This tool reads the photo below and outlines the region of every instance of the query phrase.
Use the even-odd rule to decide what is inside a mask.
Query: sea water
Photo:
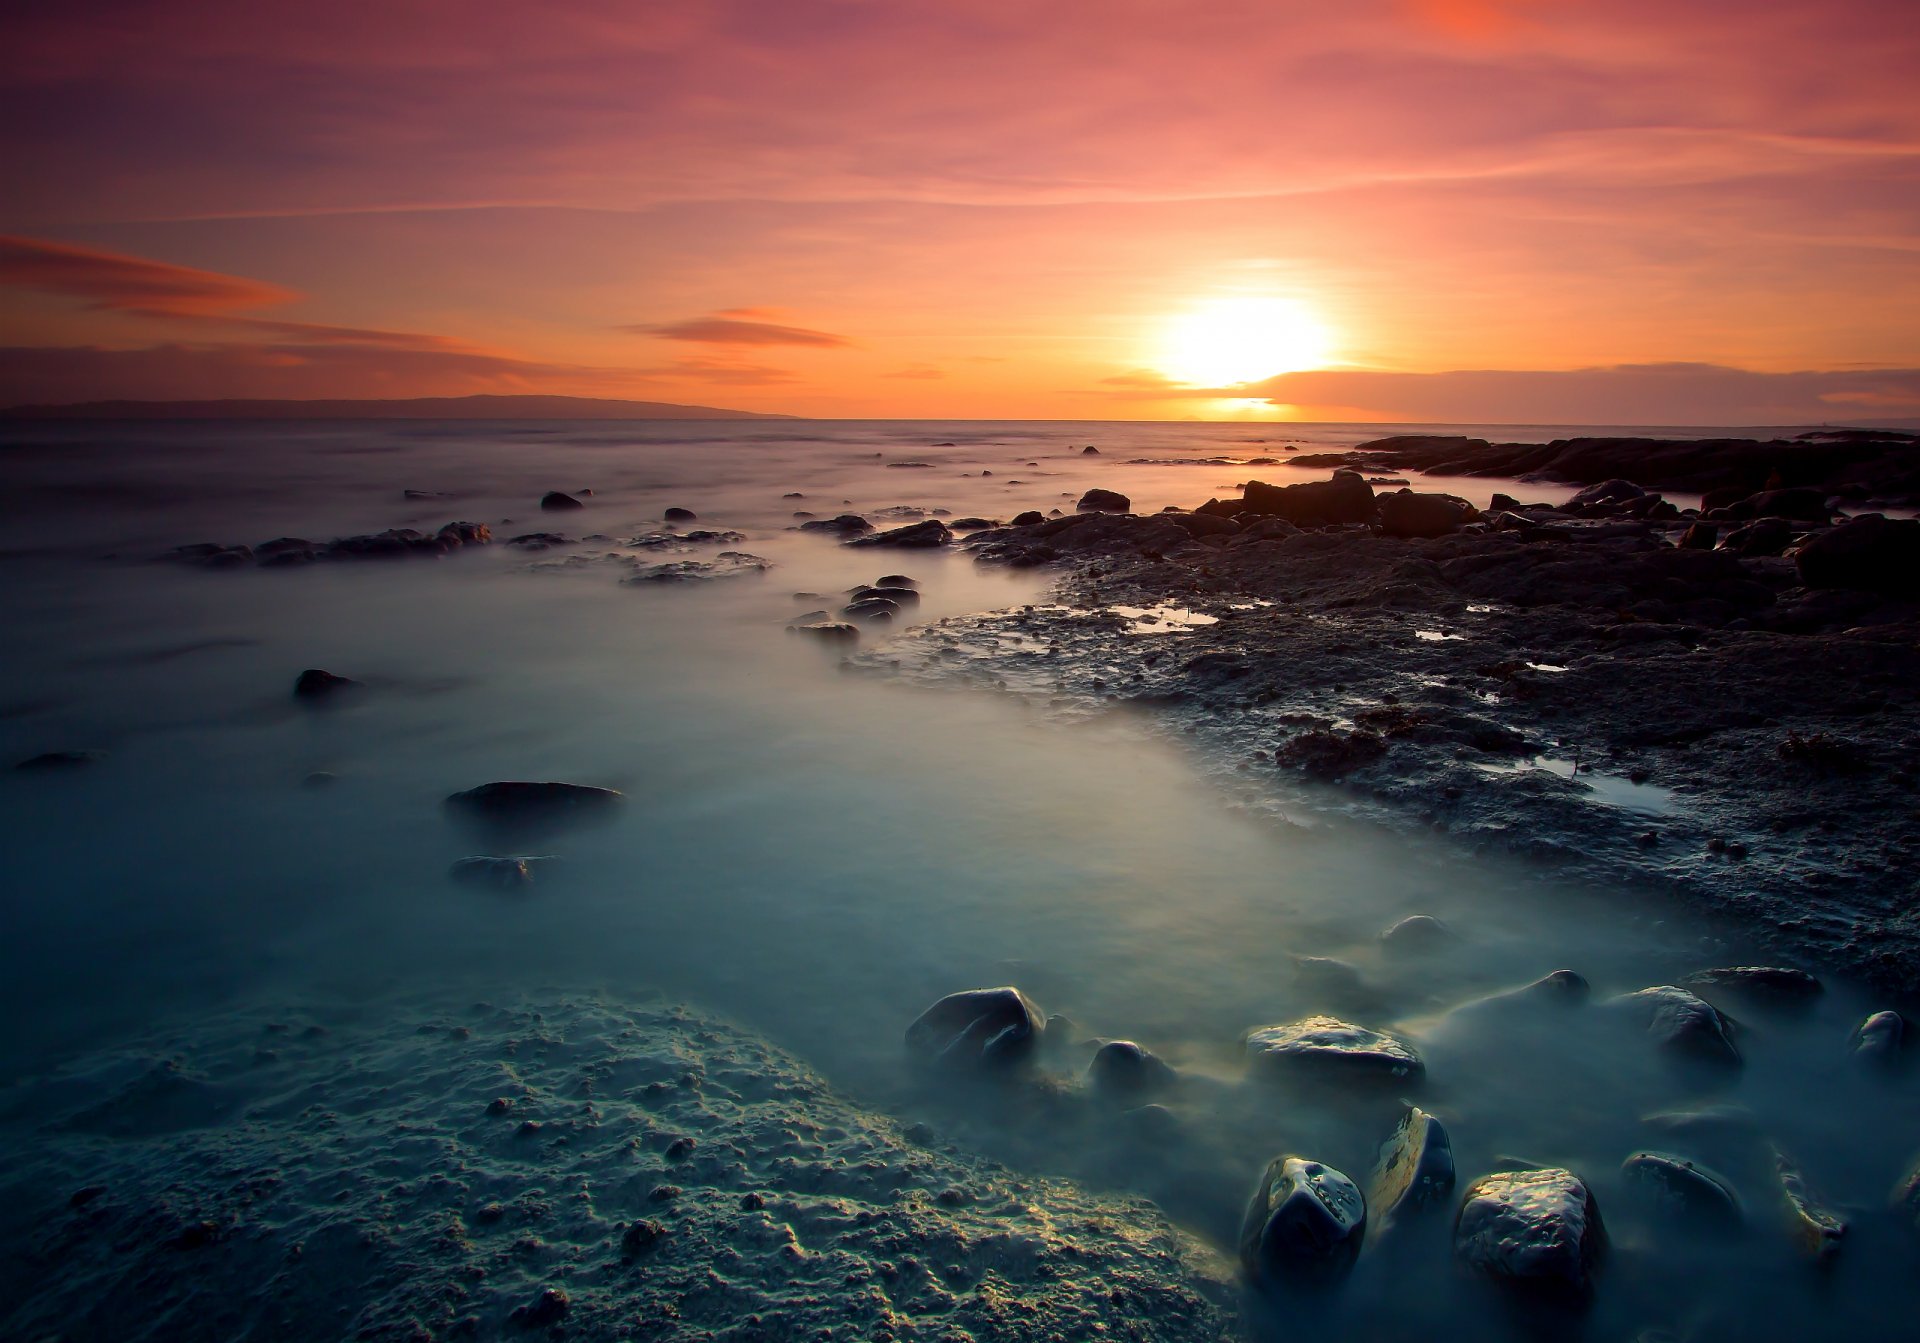
[[[580,985],[681,996],[775,1037],[858,1098],[1021,1166],[1149,1194],[1194,1234],[1229,1252],[1245,1194],[1270,1157],[1295,1150],[1364,1178],[1401,1097],[1311,1095],[1242,1078],[1246,1030],[1323,1011],[1406,1035],[1429,1053],[1430,1078],[1413,1097],[1452,1126],[1463,1184],[1506,1158],[1572,1166],[1595,1187],[1614,1244],[1585,1330],[1595,1338],[1900,1337],[1920,1298],[1907,1271],[1916,1247],[1885,1201],[1920,1141],[1920,1090],[1848,1058],[1848,1029],[1879,1001],[1842,981],[1803,1013],[1745,1013],[1738,1072],[1678,1070],[1602,1014],[1503,1022],[1452,1009],[1566,966],[1591,980],[1596,1000],[1751,958],[1739,927],[1701,925],[1654,893],[1583,889],[1430,839],[1346,822],[1336,804],[1293,825],[1232,804],[1144,720],[1124,715],[1068,726],[1013,695],[898,685],[784,629],[793,616],[889,572],[920,582],[911,622],[1045,601],[1046,575],[976,568],[963,553],[856,549],[796,529],[796,513],[985,516],[1065,509],[1091,486],[1122,490],[1139,513],[1227,494],[1250,475],[1281,483],[1325,473],[1245,461],[1350,446],[1378,433],[1363,426],[795,423],[385,423],[12,424],[0,431],[0,761],[63,749],[106,753],[69,772],[0,775],[7,843],[0,879],[0,1070],[19,1083],[160,1022],[252,1003],[494,998]],[[1172,1130],[1151,1144],[1093,1141],[1002,1098],[931,1090],[903,1065],[903,1027],[944,992],[1016,983],[1086,1038],[1133,1038],[1182,1071]],[[1784,1249],[1771,1187],[1743,1187],[1749,1232],[1727,1240],[1692,1235],[1639,1199],[1618,1172],[1630,1151],[1672,1146],[1644,1115],[1727,1102],[1742,1105],[1853,1229],[1825,1272]],[[1515,1312],[1452,1268],[1444,1211],[1312,1303],[1249,1301],[1248,1329],[1291,1336],[1305,1312],[1327,1336],[1506,1338],[1576,1327]],[[608,786],[626,795],[609,822],[540,838],[553,860],[526,892],[481,891],[446,879],[451,860],[489,849],[442,806],[449,792],[516,777]],[[153,560],[174,545],[436,527],[454,519],[596,539],[534,552],[495,543],[442,557],[208,571]],[[763,573],[684,585],[622,582],[661,556],[629,545],[677,505],[772,565]],[[1459,941],[1424,958],[1390,956],[1377,934],[1410,912],[1440,916]],[[309,666],[365,683],[324,708],[295,702],[291,684]],[[1563,487],[1450,481],[1480,505],[1497,488],[1552,501]],[[1338,987],[1300,971],[1294,957],[1338,957],[1357,973]],[[1542,440],[1568,431],[1473,427],[1453,432]],[[541,513],[548,489],[577,492],[584,510]],[[1085,1063],[1070,1050],[1049,1064],[1063,1087]]]

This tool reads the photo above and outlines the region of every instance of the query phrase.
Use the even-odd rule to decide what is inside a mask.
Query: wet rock
[[[1477,1180],[1466,1192],[1454,1229],[1455,1254],[1471,1268],[1516,1287],[1573,1296],[1586,1295],[1605,1239],[1596,1199],[1583,1181],[1567,1169],[1549,1168],[1495,1173]]]
[[[1790,1241],[1806,1256],[1818,1262],[1826,1262],[1836,1253],[1847,1230],[1846,1222],[1819,1202],[1809,1189],[1801,1171],[1786,1155],[1776,1149],[1774,1153],[1776,1178],[1781,1195]]]
[[[917,589],[919,585],[917,580],[909,576],[901,574],[891,574],[882,576],[875,580],[874,586],[878,588]]]
[[[949,525],[952,530],[972,532],[986,530],[1000,527],[1005,525],[996,520],[978,517],[968,517],[953,520]]]
[[[314,702],[330,699],[343,692],[361,687],[361,682],[317,668],[310,668],[303,671],[296,680],[292,693],[298,699]]]
[[[854,601],[879,600],[889,601],[900,607],[917,606],[921,600],[920,594],[914,588],[886,585],[857,587],[850,595]]]
[[[1920,520],[1892,520],[1875,513],[1855,518],[1809,539],[1800,549],[1795,560],[1801,580],[1810,588],[1845,588],[1903,596],[1920,595]]]
[[[662,515],[663,521],[671,523],[689,522],[697,520],[697,514],[692,510],[682,507],[669,507],[664,510]]]
[[[1879,1065],[1888,1065],[1898,1060],[1904,1049],[1906,1026],[1904,1019],[1898,1012],[1887,1010],[1871,1014],[1856,1027],[1851,1040],[1851,1052],[1857,1057]]]
[[[800,530],[804,532],[821,532],[846,537],[860,536],[874,531],[873,524],[863,517],[851,514],[844,514],[828,519],[817,519],[801,523]]]
[[[1383,1227],[1401,1215],[1442,1202],[1451,1195],[1457,1178],[1448,1132],[1438,1119],[1417,1107],[1410,1107],[1393,1134],[1381,1148],[1371,1184],[1370,1203]]]
[[[1344,733],[1326,729],[1313,729],[1291,739],[1276,751],[1275,762],[1285,767],[1297,768],[1314,777],[1326,780],[1338,779],[1378,760],[1387,753],[1387,742],[1378,734],[1362,729]]]
[[[1360,474],[1350,471],[1338,471],[1327,481],[1276,487],[1259,481],[1247,482],[1242,500],[1223,508],[1211,503],[1203,507],[1208,512],[1224,512],[1229,517],[1238,511],[1280,518],[1302,528],[1372,521],[1376,511],[1374,491]]]
[[[790,623],[787,627],[789,633],[798,634],[822,643],[849,646],[857,644],[860,636],[857,627],[853,624],[829,620],[817,620],[803,623]]]
[[[224,546],[212,543],[198,543],[176,547],[157,557],[164,562],[189,564],[206,568],[231,568],[251,564],[254,558],[251,548],[243,545]]]
[[[862,547],[931,548],[945,546],[951,542],[953,533],[938,519],[928,519],[921,522],[888,531],[861,537],[845,542],[847,546]]]
[[[94,750],[57,750],[43,753],[18,761],[13,768],[17,771],[39,773],[64,772],[100,762],[106,758],[106,752]]]
[[[1916,1162],[1912,1168],[1904,1175],[1894,1189],[1891,1203],[1894,1211],[1906,1220],[1913,1229],[1920,1232],[1920,1162]]]
[[[1318,1015],[1288,1024],[1258,1028],[1245,1037],[1246,1055],[1257,1070],[1277,1074],[1293,1073],[1327,1078],[1414,1082],[1424,1077],[1424,1063],[1412,1048],[1396,1038],[1330,1016]]]
[[[544,1328],[557,1324],[569,1314],[571,1304],[569,1296],[563,1288],[547,1287],[542,1290],[532,1302],[515,1307],[508,1317],[512,1323],[524,1329]]]
[[[1009,986],[968,990],[948,995],[929,1007],[906,1031],[906,1043],[914,1058],[945,1067],[1000,1070],[1030,1062],[1045,1032],[1045,1013],[1017,988]]]
[[[497,890],[523,890],[531,887],[534,881],[533,869],[526,858],[477,855],[457,859],[449,866],[448,875],[450,879],[461,884]]]
[[[1181,1127],[1178,1117],[1164,1105],[1152,1103],[1124,1110],[1119,1117],[1120,1122],[1131,1136],[1143,1142],[1168,1143],[1178,1138]]]
[[[1239,534],[1241,526],[1231,519],[1212,514],[1197,512],[1173,512],[1165,514],[1168,519],[1192,536],[1198,537],[1213,536],[1231,536]]]
[[[302,538],[282,537],[265,543],[255,548],[254,555],[256,562],[265,567],[295,567],[310,564],[320,560],[320,550],[314,543]]]
[[[1291,960],[1298,982],[1319,992],[1351,993],[1363,987],[1360,973],[1352,964],[1334,958],[1313,956],[1292,956]]]
[[[539,507],[544,511],[566,511],[583,509],[584,505],[579,499],[560,491],[550,491],[540,498]]]
[[[1648,491],[1628,480],[1615,478],[1588,486],[1578,491],[1567,503],[1568,509],[1579,509],[1597,505],[1617,505],[1633,502],[1647,497]]]
[[[1156,1055],[1131,1041],[1107,1041],[1097,1050],[1088,1068],[1087,1078],[1094,1091],[1104,1098],[1127,1101],[1136,1105],[1143,1099],[1171,1087],[1178,1080],[1175,1071]]]
[[[561,782],[496,781],[450,795],[445,802],[451,809],[491,822],[503,822],[605,814],[623,799],[623,794],[613,789]]]
[[[544,550],[574,544],[571,539],[561,534],[549,532],[535,532],[516,536],[509,539],[505,544],[532,551]]]
[[[1099,449],[1092,445],[1088,445],[1082,449],[1081,455],[1085,456],[1092,455],[1100,455]]]
[[[1126,496],[1114,491],[1098,488],[1086,490],[1077,503],[1076,508],[1081,511],[1097,511],[1123,513],[1131,512],[1131,500]]]
[[[658,1222],[647,1219],[642,1219],[627,1226],[621,1235],[621,1250],[624,1257],[633,1258],[650,1252],[669,1234],[667,1228]]]
[[[721,551],[711,560],[688,560],[669,562],[642,567],[622,581],[623,585],[639,586],[644,585],[690,583],[742,577],[762,573],[772,567],[772,561],[746,552]]]
[[[1776,1006],[1803,1006],[1822,995],[1823,986],[1817,977],[1796,968],[1768,966],[1739,966],[1707,969],[1687,975],[1681,982],[1686,987],[1711,993],[1717,991],[1757,1004]]]
[[[1339,1278],[1352,1266],[1364,1238],[1367,1218],[1366,1201],[1357,1186],[1342,1173],[1320,1162],[1289,1155],[1271,1161],[1248,1203],[1239,1238],[1241,1263],[1256,1282],[1275,1284],[1330,1281]]]
[[[842,608],[840,614],[847,619],[879,623],[888,622],[901,613],[901,607],[893,601],[875,598],[856,601]]]
[[[1715,1008],[1688,990],[1669,985],[1649,988],[1609,1000],[1608,1007],[1643,1022],[1648,1035],[1665,1050],[1699,1060],[1727,1064],[1741,1063],[1731,1022]]]
[[[1681,1224],[1698,1228],[1730,1232],[1745,1222],[1737,1198],[1723,1177],[1685,1158],[1664,1152],[1642,1151],[1630,1155],[1622,1165],[1623,1176],[1652,1199],[1663,1215]]]
[[[1010,525],[1014,527],[1024,527],[1038,525],[1046,521],[1045,515],[1036,510],[1027,510],[1016,515],[1011,521]]]
[[[1386,951],[1395,955],[1417,955],[1429,953],[1456,944],[1459,936],[1442,921],[1430,915],[1414,914],[1399,920],[1380,934],[1379,940]]]
[[[1432,538],[1450,535],[1478,516],[1477,510],[1464,499],[1440,493],[1415,493],[1407,488],[1392,493],[1377,495],[1375,499],[1382,531],[1385,535],[1404,538]]]
[[[1814,523],[1825,523],[1832,517],[1832,510],[1828,505],[1828,494],[1823,488],[1795,487],[1761,491],[1750,496],[1738,510],[1742,516],[1752,518],[1767,518]]]

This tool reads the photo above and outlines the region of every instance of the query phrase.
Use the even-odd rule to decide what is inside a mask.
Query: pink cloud
[[[724,314],[655,326],[636,325],[619,328],[630,333],[652,335],[673,341],[724,346],[794,346],[828,348],[850,347],[853,343],[845,337],[833,333],[805,328],[746,320]],[[740,314],[758,310],[731,310]]]

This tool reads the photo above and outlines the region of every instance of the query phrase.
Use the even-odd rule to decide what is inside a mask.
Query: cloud
[[[271,284],[78,245],[17,236],[0,236],[0,283],[82,300],[95,309],[168,317],[206,317],[290,303],[300,298],[299,293]]]
[[[629,325],[619,329],[635,334],[650,335],[681,342],[722,346],[791,346],[846,349],[854,344],[850,339],[833,333],[805,328],[743,319],[731,313],[720,314],[663,325]]]
[[[726,359],[692,358],[677,361],[664,367],[636,370],[637,375],[655,379],[685,379],[721,385],[748,387],[794,384],[800,381],[797,375],[786,369],[765,365],[744,363]]]
[[[904,380],[933,380],[942,379],[947,376],[943,370],[928,364],[915,364],[900,369],[880,374],[882,378]]]

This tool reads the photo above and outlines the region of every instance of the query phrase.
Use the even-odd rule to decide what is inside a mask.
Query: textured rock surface
[[[1337,1277],[1351,1267],[1366,1233],[1367,1211],[1364,1196],[1347,1176],[1322,1162],[1285,1155],[1270,1162],[1248,1204],[1239,1240],[1242,1265],[1256,1281],[1276,1282]]]
[[[1247,1035],[1245,1045],[1250,1062],[1258,1069],[1279,1072],[1296,1072],[1328,1078],[1418,1081],[1424,1074],[1424,1065],[1417,1052],[1397,1038],[1328,1016],[1315,1016],[1291,1023],[1255,1029]]]
[[[1587,1185],[1570,1171],[1552,1168],[1498,1173],[1478,1179],[1466,1192],[1455,1227],[1455,1253],[1472,1268],[1519,1286],[1579,1292],[1587,1290],[1604,1238],[1598,1207]]]

